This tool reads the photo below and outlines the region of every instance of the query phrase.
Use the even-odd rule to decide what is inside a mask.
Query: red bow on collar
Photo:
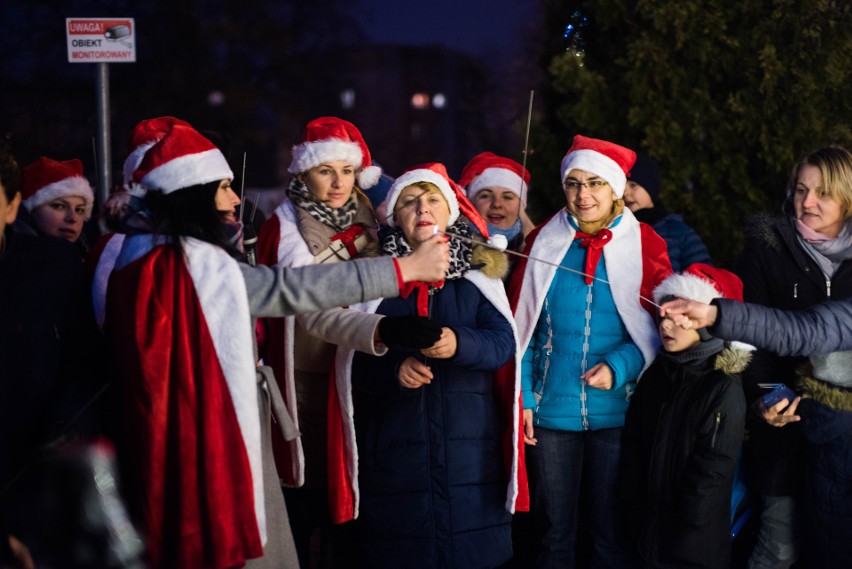
[[[356,239],[366,231],[362,224],[354,224],[343,231],[333,235],[330,241],[339,240],[345,247],[351,258],[353,258],[357,256],[359,252],[355,243]]]
[[[611,241],[612,235],[610,230],[603,228],[596,234],[589,234],[578,230],[575,235],[575,239],[581,239],[580,246],[587,249],[585,260],[584,272],[585,274],[584,278],[587,285],[592,283],[595,274],[596,268],[602,254],[602,250],[605,245]]]
[[[440,281],[432,282],[415,281],[406,283],[400,291],[400,297],[407,298],[416,290],[417,292],[416,304],[417,308],[417,315],[422,316],[429,317],[428,296],[429,298],[429,287],[440,288],[444,285],[444,280]]]

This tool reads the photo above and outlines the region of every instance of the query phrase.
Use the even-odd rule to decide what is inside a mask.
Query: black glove
[[[406,315],[404,316],[386,316],[381,319],[378,326],[378,333],[382,342],[390,348],[422,349],[433,345],[441,336],[442,328],[439,323],[420,316]]]

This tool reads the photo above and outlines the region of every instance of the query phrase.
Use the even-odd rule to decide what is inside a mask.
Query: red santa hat
[[[387,223],[390,227],[395,227],[394,212],[396,203],[402,191],[407,187],[419,182],[429,182],[436,186],[447,201],[450,211],[448,226],[456,222],[461,214],[465,215],[492,247],[505,251],[507,244],[506,236],[498,235],[489,238],[487,223],[468,199],[461,187],[450,178],[444,165],[440,163],[427,163],[410,168],[394,181],[385,198],[385,209],[388,213]]]
[[[94,199],[94,193],[88,181],[83,175],[83,163],[78,159],[59,161],[43,156],[23,168],[21,189],[23,204],[30,212],[39,206],[61,197],[82,197],[85,201],[85,213],[87,218],[91,216]]]
[[[459,181],[459,185],[465,188],[468,197],[472,198],[481,190],[485,188],[500,187],[507,189],[518,196],[525,205],[530,177],[529,171],[520,164],[508,158],[502,157],[490,152],[483,152],[474,157],[464,168]]]
[[[134,128],[129,141],[129,155],[124,165],[125,182],[132,187],[139,184],[145,191],[154,189],[169,193],[181,189],[225,179],[233,179],[234,175],[221,151],[211,142],[186,122],[176,118],[166,116],[143,121]]]
[[[691,265],[680,274],[675,273],[663,280],[654,290],[653,295],[655,302],[659,304],[668,297],[675,297],[693,300],[703,303],[708,304],[715,298],[725,298],[743,302],[743,284],[739,277],[732,272],[700,263],[696,263]],[[738,342],[731,343],[743,349],[754,350],[752,346]]]
[[[561,161],[561,179],[563,183],[572,169],[580,169],[600,177],[607,181],[616,195],[621,198],[624,192],[627,176],[636,160],[636,153],[629,149],[607,141],[575,135],[572,146]]]
[[[327,116],[314,119],[307,124],[300,143],[292,147],[292,160],[287,172],[295,174],[307,171],[323,163],[339,160],[343,160],[353,164],[358,172],[357,179],[360,189],[370,188],[377,184],[382,172],[381,168],[372,164],[371,155],[361,133],[355,125],[345,120],[335,117]]]

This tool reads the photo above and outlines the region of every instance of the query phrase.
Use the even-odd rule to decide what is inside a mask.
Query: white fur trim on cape
[[[187,267],[231,397],[243,440],[251,472],[254,498],[254,509],[262,543],[267,541],[260,428],[260,416],[257,398],[256,367],[253,360],[254,348],[247,292],[244,279],[236,261],[220,248],[197,239],[187,238],[183,243]],[[120,270],[149,252],[156,246],[168,243],[168,239],[161,236],[155,237],[149,233],[125,237],[113,270]]]
[[[335,361],[335,376],[342,418],[348,475],[353,489],[354,502],[354,518],[358,517],[359,512],[360,494],[358,480],[358,451],[355,434],[354,419],[354,407],[351,381],[352,367],[355,351],[340,345],[337,350]],[[519,350],[519,338],[504,286],[501,280],[488,278],[479,271],[470,270],[463,276],[476,286],[483,295],[506,319],[512,328],[516,349]],[[521,385],[519,376],[515,380],[513,406],[513,443],[512,476],[508,486],[505,507],[508,512],[514,513],[516,500],[518,495],[518,483],[517,478],[519,457],[517,452],[520,433],[518,427],[521,412],[519,404]],[[350,306],[350,309],[373,314],[384,299],[379,299]]]
[[[386,211],[388,215],[387,222],[390,227],[395,227],[394,212],[394,208],[401,192],[407,187],[418,182],[429,182],[437,186],[448,203],[450,211],[450,217],[447,225],[452,225],[458,218],[460,212],[458,202],[454,192],[452,188],[445,178],[439,174],[429,169],[424,168],[407,171],[395,180],[388,192],[385,201]]]
[[[103,329],[105,322],[106,299],[108,282],[114,268],[126,236],[124,234],[116,233],[109,239],[100,256],[94,273],[92,287],[92,296],[93,306],[97,324],[100,329]]]
[[[640,225],[631,212],[625,208],[620,222],[612,229],[612,241],[603,248],[603,257],[610,285],[595,280],[595,286],[610,286],[617,311],[629,334],[640,350],[644,358],[643,373],[654,360],[659,343],[656,326],[650,314],[640,304],[640,292],[643,278],[642,243]],[[523,354],[530,342],[548,291],[557,269],[551,265],[530,260],[523,275],[522,288],[515,314],[521,348],[517,355],[516,374],[520,374]],[[573,241],[576,231],[569,221],[567,212],[563,209],[542,227],[532,246],[529,256],[561,262]]]
[[[561,163],[561,179],[563,183],[572,169],[579,169],[601,177],[609,183],[612,189],[620,199],[623,195],[626,183],[626,176],[623,170],[615,161],[601,153],[588,149],[583,149],[566,154]]]
[[[286,197],[273,212],[279,220],[279,237],[277,249],[277,260],[279,265],[287,267],[307,266],[314,263],[314,258],[299,231],[294,204]],[[298,429],[299,423],[295,378],[294,358],[296,317],[290,316],[285,318],[284,329],[284,345],[277,348],[285,350],[285,364],[284,377],[278,378],[279,384],[283,383],[284,398],[287,409]],[[305,461],[303,447],[300,436],[286,443],[290,454],[291,473],[285,479],[294,480],[297,488],[305,483]]]
[[[167,162],[147,173],[139,183],[149,190],[160,190],[167,194],[180,189],[225,179],[232,180],[234,176],[223,154],[218,149],[214,148],[203,152],[181,156]]]
[[[183,244],[187,268],[192,280],[231,398],[244,443],[251,471],[254,497],[254,509],[262,543],[267,540],[263,477],[260,419],[257,395],[256,365],[254,361],[253,334],[246,285],[237,262],[221,248],[193,238],[185,238]]]
[[[658,305],[664,297],[671,296],[697,301],[708,305],[712,300],[723,296],[715,287],[712,283],[695,275],[687,274],[672,274],[661,282],[653,291],[654,300]]]
[[[469,198],[473,199],[478,192],[485,188],[491,188],[498,187],[507,189],[519,197],[521,201],[525,203],[528,190],[527,185],[520,176],[510,170],[503,168],[487,168],[479,175],[474,178],[466,188],[466,193]]]
[[[293,158],[287,172],[295,174],[307,171],[323,163],[341,160],[351,163],[357,169],[361,169],[363,158],[362,150],[358,143],[336,139],[326,139],[317,141],[307,142],[293,146],[292,151]]]
[[[492,305],[504,316],[511,326],[515,343],[516,354],[520,352],[520,346],[518,330],[511,309],[502,280],[489,278],[480,271],[471,270],[465,273],[464,278],[472,282]],[[516,501],[519,493],[518,482],[519,457],[518,450],[520,433],[518,428],[521,410],[520,406],[521,386],[520,374],[516,374],[514,385],[512,411],[513,422],[511,474],[506,497],[505,508],[509,513],[514,514]]]
[[[343,431],[345,456],[348,476],[353,492],[353,519],[357,519],[359,514],[360,498],[360,490],[358,480],[359,460],[354,421],[354,404],[352,392],[351,375],[355,350],[342,346],[338,346],[335,356],[335,379],[338,395],[338,401],[341,411],[341,420]],[[370,301],[349,306],[349,309],[370,314],[375,314],[383,299],[377,299]]]
[[[30,213],[38,207],[55,199],[59,198],[76,196],[81,197],[85,200],[85,215],[88,220],[91,215],[94,199],[94,194],[88,180],[81,176],[72,176],[44,186],[37,191],[30,197],[23,201],[23,204]]]

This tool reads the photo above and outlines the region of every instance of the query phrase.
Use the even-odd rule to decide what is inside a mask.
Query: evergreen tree
[[[576,132],[620,142],[658,160],[663,174],[663,198],[670,209],[683,213],[705,240],[719,264],[733,260],[741,247],[742,226],[748,216],[762,210],[779,213],[786,180],[795,161],[810,149],[829,143],[850,144],[852,133],[852,5],[841,0],[775,0],[733,3],[722,0],[604,0],[581,2],[544,0],[553,25],[563,29],[560,45],[549,53],[554,122],[545,122],[551,133],[538,133],[546,148],[533,157],[532,168],[541,168],[549,161],[548,177]],[[565,203],[561,193],[543,192],[553,203],[536,203],[537,209],[553,211]],[[548,155],[553,140],[560,142],[559,154]]]

